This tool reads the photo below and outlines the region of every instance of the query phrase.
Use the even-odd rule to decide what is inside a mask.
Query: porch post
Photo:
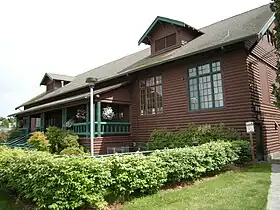
[[[64,108],[62,110],[62,128],[66,128],[67,113],[67,110],[68,109]]]
[[[43,113],[45,112],[41,113],[40,118],[40,131],[43,132],[45,131],[45,113]]]
[[[97,127],[98,137],[101,137],[101,103],[99,99],[97,102],[97,123],[98,123]]]
[[[88,139],[89,135],[89,103],[87,103],[86,106],[86,136]]]
[[[30,130],[31,123],[31,119],[29,115],[26,120],[27,133],[28,132],[29,133],[31,129]]]

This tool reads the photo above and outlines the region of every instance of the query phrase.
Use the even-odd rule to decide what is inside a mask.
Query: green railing
[[[99,127],[98,122],[95,122],[95,136],[100,136],[119,135],[126,135],[130,134],[130,123],[128,122],[100,122],[100,126]],[[91,136],[90,135],[90,123],[77,123],[75,124],[74,124],[68,129],[80,136],[87,137]]]

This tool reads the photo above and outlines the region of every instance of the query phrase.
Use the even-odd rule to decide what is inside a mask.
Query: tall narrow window
[[[188,76],[189,80],[188,84],[189,90],[189,102],[190,110],[194,110],[224,107],[223,90],[220,62],[214,62],[212,63],[206,64],[198,66],[197,67],[188,69]]]
[[[140,113],[141,115],[154,114],[162,113],[163,112],[162,87],[162,79],[161,75],[156,77],[152,77],[145,80],[141,80],[139,84],[140,88]]]

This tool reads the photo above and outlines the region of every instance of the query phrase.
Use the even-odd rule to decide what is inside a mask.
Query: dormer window
[[[155,52],[157,52],[163,49],[176,45],[176,33],[174,33],[172,34],[167,36],[159,39],[155,41]]]
[[[61,75],[49,73],[46,73],[43,78],[40,84],[41,85],[45,85],[46,87],[46,93],[51,92],[62,87],[71,82],[74,78],[75,77],[65,75]]]
[[[138,43],[139,45],[143,43],[151,46],[151,56],[155,56],[166,52],[182,46],[183,45],[203,34],[204,33],[188,25],[183,22],[163,17],[158,16],[149,27],[140,39]]]

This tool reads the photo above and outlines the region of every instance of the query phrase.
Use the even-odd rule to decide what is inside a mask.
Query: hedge
[[[201,125],[189,124],[187,128],[175,131],[169,131],[164,129],[160,130],[154,130],[150,136],[152,141],[147,144],[150,149],[160,149],[169,148],[169,149],[182,147],[183,148],[186,146],[196,146],[215,141],[223,140],[226,141],[234,141],[241,140],[242,138],[239,133],[235,130],[231,128],[227,127],[223,124],[205,125]]]
[[[115,155],[115,156],[102,159],[78,158],[62,158],[42,152],[25,152],[21,150],[12,150],[0,146],[0,186],[17,193],[21,197],[32,201],[36,205],[38,209],[75,209],[79,207],[91,206],[100,209],[104,207],[111,198],[120,199],[125,197],[143,195],[153,193],[163,187],[176,182],[188,180],[195,180],[210,173],[218,171],[235,162],[241,163],[249,159],[249,143],[240,141],[232,142],[221,142],[208,143],[200,146],[157,151],[148,156],[139,155],[121,156]]]

